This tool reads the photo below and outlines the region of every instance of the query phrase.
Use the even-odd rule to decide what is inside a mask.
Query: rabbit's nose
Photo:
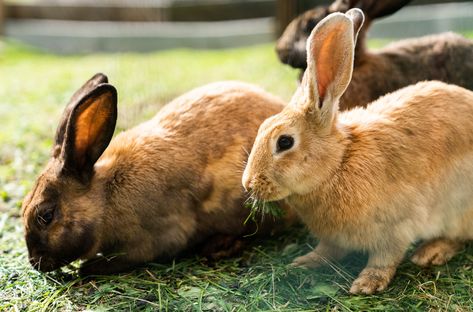
[[[253,181],[253,180],[249,175],[245,174],[244,173],[242,180],[242,184],[246,192],[251,192],[252,189],[254,184]]]
[[[288,64],[289,60],[290,50],[286,47],[278,47],[276,50],[278,56],[281,62],[285,64]]]
[[[246,192],[250,192],[251,190],[251,183],[247,181],[246,180],[243,184],[243,186]]]

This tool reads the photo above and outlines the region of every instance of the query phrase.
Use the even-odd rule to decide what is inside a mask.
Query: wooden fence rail
[[[119,3],[115,4],[110,2],[92,4],[88,3],[82,4],[78,0],[76,3],[72,2],[67,2],[59,4],[48,0],[43,1],[31,4],[17,3],[8,3],[7,19],[41,19],[87,21],[133,21],[137,22],[152,21],[217,21],[256,18],[274,16],[276,4],[274,0],[234,1],[221,1],[214,3],[210,2],[168,3],[151,3],[144,5],[138,5],[134,6],[132,1],[126,5]]]
[[[291,20],[303,11],[318,5],[325,5],[335,0],[257,0],[247,1],[223,0],[215,2],[210,1],[168,2],[158,3],[148,2],[137,5],[133,0],[111,1],[75,1],[59,2],[55,0],[44,0],[33,3],[17,3],[0,0],[0,36],[5,34],[5,25],[7,20],[39,20],[43,19],[54,20],[93,21],[119,21],[142,22],[177,21],[217,21],[271,17],[276,16],[275,35],[279,36]],[[425,4],[442,2],[463,1],[468,0],[414,0],[411,4]]]

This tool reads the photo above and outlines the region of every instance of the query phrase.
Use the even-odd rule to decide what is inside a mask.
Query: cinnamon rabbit
[[[81,266],[81,274],[105,274],[119,272],[149,261],[168,259],[204,244],[203,248],[219,254],[218,243],[213,249],[207,245],[215,238],[227,245],[230,237],[240,237],[255,231],[255,223],[243,224],[250,211],[242,205],[247,198],[240,183],[244,164],[260,123],[266,118],[282,110],[282,101],[258,88],[245,83],[233,82],[214,83],[186,93],[165,106],[154,118],[119,134],[112,139],[117,117],[117,91],[103,74],[97,74],[75,93],[66,108],[56,133],[51,158],[23,203],[23,216],[26,240],[32,266],[42,271],[52,271],[77,259],[87,260]],[[277,223],[265,217],[265,224],[258,224],[260,234],[267,234],[282,227],[285,221]]]
[[[289,104],[282,112],[264,121],[260,128],[243,175],[242,184],[258,199],[267,201],[284,200],[295,210],[320,242],[313,251],[294,260],[293,266],[316,267],[328,259],[338,260],[354,249],[369,253],[368,263],[351,286],[350,292],[356,294],[370,294],[385,290],[410,245],[420,239],[424,243],[413,253],[412,261],[421,266],[444,264],[462,248],[465,241],[473,239],[473,92],[457,86],[435,81],[418,83],[387,95],[363,108],[358,108],[339,113],[339,102],[351,80],[356,36],[363,22],[363,13],[356,8],[344,13],[333,13],[319,23],[310,36],[307,44],[308,66],[301,84]]]

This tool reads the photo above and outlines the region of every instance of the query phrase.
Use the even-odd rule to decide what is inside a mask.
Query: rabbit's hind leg
[[[447,262],[460,251],[464,248],[464,243],[460,241],[446,238],[437,238],[425,242],[417,248],[411,258],[412,262],[422,267],[426,267],[434,265],[442,265]]]

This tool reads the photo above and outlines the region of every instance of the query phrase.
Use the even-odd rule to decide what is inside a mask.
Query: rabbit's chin
[[[41,257],[39,258],[30,258],[30,262],[34,269],[36,270],[44,273],[54,271],[59,269],[63,266],[68,264],[70,262],[68,261],[58,261],[54,259],[46,257]]]

